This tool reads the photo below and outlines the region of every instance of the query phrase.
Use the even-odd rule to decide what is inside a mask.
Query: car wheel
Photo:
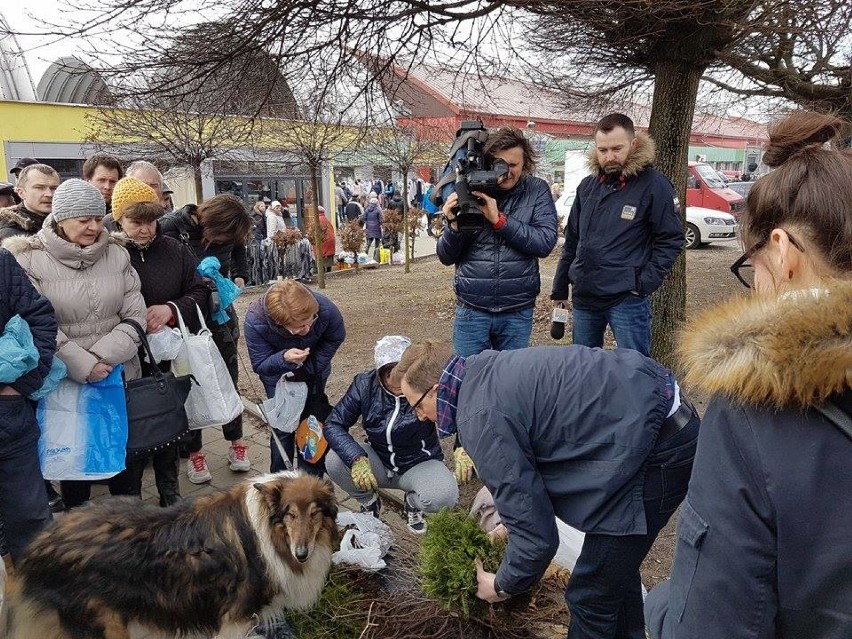
[[[685,233],[686,249],[698,249],[701,245],[700,230],[694,225],[690,223],[687,223]]]

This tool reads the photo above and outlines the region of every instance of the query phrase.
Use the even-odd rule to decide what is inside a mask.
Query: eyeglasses
[[[754,265],[749,262],[750,258],[767,245],[769,238],[767,238],[758,242],[749,249],[738,259],[731,265],[730,270],[746,288],[752,288],[754,281]],[[791,244],[800,252],[804,253],[803,247],[788,233],[786,233]]]
[[[284,329],[293,334],[297,333],[307,328],[309,329],[316,321],[318,319],[319,313],[317,312],[311,317],[309,321],[298,326],[294,328],[285,326]]]
[[[422,403],[426,397],[432,390],[432,388],[428,388],[420,397],[411,407],[412,412],[418,413],[417,412],[420,407]]]

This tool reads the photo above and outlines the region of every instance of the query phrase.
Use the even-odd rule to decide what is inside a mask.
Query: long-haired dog
[[[260,477],[225,492],[188,500],[165,509],[144,505],[134,498],[109,499],[76,509],[55,521],[35,539],[19,564],[10,609],[10,639],[134,639],[140,637],[219,637],[223,639],[242,637],[257,622],[275,618],[286,609],[308,609],[315,604],[328,574],[337,533],[335,521],[337,509],[332,483],[299,473],[286,472]]]

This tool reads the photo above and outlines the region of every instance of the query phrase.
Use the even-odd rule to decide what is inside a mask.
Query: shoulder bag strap
[[[852,417],[834,403],[830,401],[822,405],[813,407],[818,411],[844,433],[848,438],[852,439]]]
[[[162,378],[163,375],[158,366],[152,352],[145,333],[140,324],[132,319],[125,319],[120,322],[120,324],[126,324],[134,328],[139,337],[147,355],[153,371],[152,376],[158,379]]]

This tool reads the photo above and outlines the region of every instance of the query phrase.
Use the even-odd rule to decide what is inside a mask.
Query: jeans
[[[629,295],[617,305],[608,309],[599,311],[573,308],[573,329],[572,340],[574,344],[600,348],[603,346],[603,338],[607,323],[611,327],[618,347],[635,350],[650,357],[651,324],[650,302],[647,297]]]
[[[644,482],[644,505],[647,531],[645,535],[616,536],[590,533],[586,535],[582,549],[564,596],[572,617],[567,639],[645,639],[643,603],[641,589],[640,567],[660,531],[666,524],[686,495],[696,449],[700,421],[696,413],[692,419],[681,431],[657,444],[648,459]]]
[[[453,331],[453,344],[456,355],[463,357],[477,354],[485,350],[511,350],[529,347],[532,326],[533,307],[520,310],[497,313],[482,311],[457,303]]]
[[[454,508],[458,502],[459,492],[458,485],[452,473],[443,462],[436,459],[424,461],[412,467],[402,474],[397,474],[385,467],[380,457],[368,443],[360,443],[370,462],[377,484],[381,488],[401,489],[405,492],[412,507],[427,513],[434,513],[443,508]],[[376,493],[371,490],[364,491],[356,486],[351,477],[351,470],[334,451],[330,450],[326,457],[326,469],[332,481],[363,505],[370,504]]]

